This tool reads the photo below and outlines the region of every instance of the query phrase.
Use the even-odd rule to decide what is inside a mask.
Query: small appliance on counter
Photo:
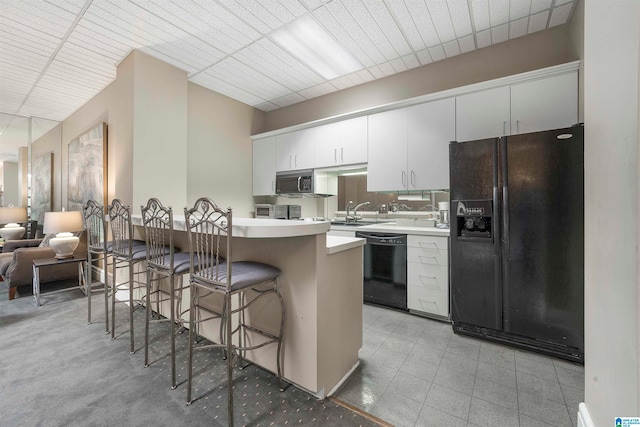
[[[446,229],[450,228],[449,212],[450,206],[450,202],[446,201],[447,202],[438,202],[438,206],[439,214],[438,219],[437,228],[441,228]]]
[[[255,218],[280,219],[301,219],[301,205],[271,204],[255,204]]]

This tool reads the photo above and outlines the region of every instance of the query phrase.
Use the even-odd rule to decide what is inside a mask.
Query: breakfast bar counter
[[[333,393],[359,364],[357,351],[362,347],[363,253],[364,239],[328,237],[329,223],[316,221],[295,221],[243,218],[233,218],[233,261],[249,260],[264,262],[280,268],[282,273],[277,282],[285,302],[286,314],[283,344],[283,374],[286,380],[322,399]],[[280,314],[275,312],[269,301],[260,301],[250,308],[249,315],[252,320],[275,332],[279,326]],[[247,353],[247,359],[272,372],[276,371],[275,354],[270,345]],[[174,244],[182,250],[189,250],[184,218],[176,215],[174,219]],[[217,340],[220,325],[213,321],[198,331],[208,339]],[[133,215],[132,222],[138,226],[136,232],[143,233],[140,215]],[[183,296],[183,306],[188,308],[188,289]],[[212,300],[210,305],[217,306],[221,302]],[[189,275],[184,275],[185,285]]]

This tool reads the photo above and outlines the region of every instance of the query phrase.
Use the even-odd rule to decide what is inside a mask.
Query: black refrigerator
[[[570,128],[466,142],[451,142],[450,147],[451,254],[450,268],[451,304],[454,332],[499,342],[583,363],[584,348],[584,149],[582,124]]]

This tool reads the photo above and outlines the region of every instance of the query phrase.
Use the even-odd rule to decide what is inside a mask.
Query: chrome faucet
[[[352,218],[350,214],[350,210],[353,204],[353,201],[349,201],[347,205],[346,210],[345,222],[348,223],[349,223]]]
[[[370,205],[370,202],[364,202],[356,205],[353,210],[353,215],[349,215],[350,209],[350,208],[353,203],[351,200],[347,206],[346,217],[346,222],[349,223],[350,221],[357,222],[361,217],[356,215],[358,214],[357,213],[358,209],[364,206]]]

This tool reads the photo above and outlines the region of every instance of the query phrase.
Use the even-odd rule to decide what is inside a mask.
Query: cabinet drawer
[[[425,249],[439,250],[448,251],[448,237],[433,236],[413,235],[407,235],[407,246],[410,247]]]
[[[431,265],[412,262],[408,262],[407,267],[407,282],[409,286],[418,286],[422,288],[443,291],[448,291],[449,287],[448,280],[448,266]]]
[[[439,291],[421,288],[422,287],[416,286],[408,285],[407,292],[407,302],[409,310],[417,310],[423,312],[445,317],[449,317],[449,293],[446,291]]]
[[[409,247],[407,250],[407,260],[411,262],[439,266],[448,266],[448,251],[444,250],[421,249],[419,248]]]

